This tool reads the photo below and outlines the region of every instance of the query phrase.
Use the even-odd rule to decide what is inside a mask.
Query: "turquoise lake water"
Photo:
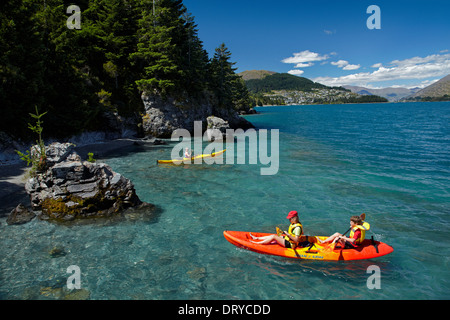
[[[156,159],[169,159],[174,141],[165,146],[144,147],[132,146],[103,160],[133,182],[141,200],[157,205],[157,209],[145,218],[132,216],[121,222],[72,225],[58,225],[36,220],[21,226],[7,226],[5,220],[1,218],[0,275],[0,299],[50,299],[43,288],[63,286],[68,276],[65,269],[74,264],[81,268],[81,287],[89,291],[91,299],[211,299],[215,300],[252,299],[298,300],[311,299],[450,299],[450,102],[430,103],[374,104],[323,106],[292,106],[259,108],[260,114],[246,117],[259,128],[280,130],[279,172],[272,176],[261,176],[260,171],[265,165],[236,164],[177,166],[157,166]],[[223,230],[274,232],[276,226],[288,227],[286,216],[290,210],[299,210],[306,234],[327,235],[348,230],[350,216],[365,213],[372,228],[368,235],[393,246],[395,251],[391,255],[367,261],[341,262],[299,261],[261,255],[237,248],[224,239]],[[367,268],[372,265],[379,266],[381,273],[381,289],[370,290],[367,286]],[[65,255],[51,258],[49,251],[55,247],[63,248]]]

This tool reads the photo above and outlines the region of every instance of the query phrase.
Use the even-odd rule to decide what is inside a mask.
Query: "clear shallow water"
[[[0,299],[49,299],[43,288],[64,286],[68,275],[65,270],[71,265],[80,266],[82,288],[89,290],[91,299],[409,299],[449,299],[450,185],[450,103],[392,104],[319,106],[297,106],[260,108],[261,114],[248,117],[258,128],[280,128],[280,169],[276,176],[260,176],[261,165],[157,166],[156,159],[169,158],[173,145],[147,148],[131,147],[104,160],[115,169],[132,180],[141,199],[156,205],[158,209],[145,218],[131,217],[120,223],[101,223],[84,225],[62,226],[35,220],[23,226],[6,226],[5,220],[1,220],[0,275]],[[273,231],[276,225],[287,227],[286,215],[291,210],[299,210],[306,233],[324,235],[347,230],[349,216],[365,212],[372,227],[370,235],[393,246],[395,250],[391,255],[368,261],[342,262],[295,261],[260,255],[234,247],[223,238],[223,230]],[[381,290],[369,290],[366,284],[368,267],[375,264],[381,268]],[[55,247],[62,247],[67,254],[52,258],[48,252]]]

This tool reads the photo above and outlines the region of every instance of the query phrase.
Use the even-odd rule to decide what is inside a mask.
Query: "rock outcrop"
[[[183,128],[193,133],[194,129],[194,122],[197,121],[204,123],[204,131],[206,131],[207,118],[212,115],[223,119],[229,123],[230,128],[236,129],[238,128],[247,129],[255,127],[250,122],[243,118],[234,110],[214,108],[211,99],[206,98],[197,101],[181,102],[169,97],[164,99],[159,96],[144,96],[142,98],[146,112],[143,118],[143,129],[145,134],[149,134],[161,138],[170,138],[174,130]]]
[[[222,140],[226,139],[227,137],[227,129],[231,129],[229,123],[226,121],[220,118],[213,116],[211,116],[207,118],[207,136],[209,141]]]
[[[67,221],[79,218],[104,217],[115,215],[128,208],[146,205],[137,197],[132,181],[113,171],[111,167],[103,163],[92,163],[82,160],[76,152],[72,152],[73,145],[69,144],[54,143],[46,148],[47,162],[49,166],[47,170],[28,180],[25,186],[26,191],[30,195],[32,210],[42,210],[41,218]]]
[[[27,223],[33,219],[36,216],[34,212],[33,212],[27,208],[22,204],[19,204],[16,208],[12,210],[8,217],[6,221],[8,225],[18,225]]]

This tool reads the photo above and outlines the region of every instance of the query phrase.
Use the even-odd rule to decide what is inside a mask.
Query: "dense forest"
[[[113,112],[123,116],[143,116],[142,93],[188,101],[206,94],[213,96],[218,108],[249,109],[251,101],[244,82],[236,73],[230,58],[231,54],[224,44],[220,45],[210,59],[204,48],[193,17],[180,0],[79,0],[75,3],[79,8],[79,26],[74,24],[76,11],[67,9],[73,2],[58,0],[7,0],[0,3],[0,104],[0,130],[19,138],[27,138],[30,134],[27,125],[36,105],[41,113],[47,112],[44,122],[46,136],[64,137],[88,130],[100,130],[107,125],[104,114]]]

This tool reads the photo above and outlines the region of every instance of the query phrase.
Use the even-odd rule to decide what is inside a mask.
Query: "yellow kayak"
[[[225,153],[226,149],[221,151],[209,154],[204,154],[195,156],[191,158],[187,158],[170,160],[158,160],[157,163],[160,164],[173,164],[177,165],[189,163],[194,163],[196,159],[200,159],[211,158],[219,156]]]

